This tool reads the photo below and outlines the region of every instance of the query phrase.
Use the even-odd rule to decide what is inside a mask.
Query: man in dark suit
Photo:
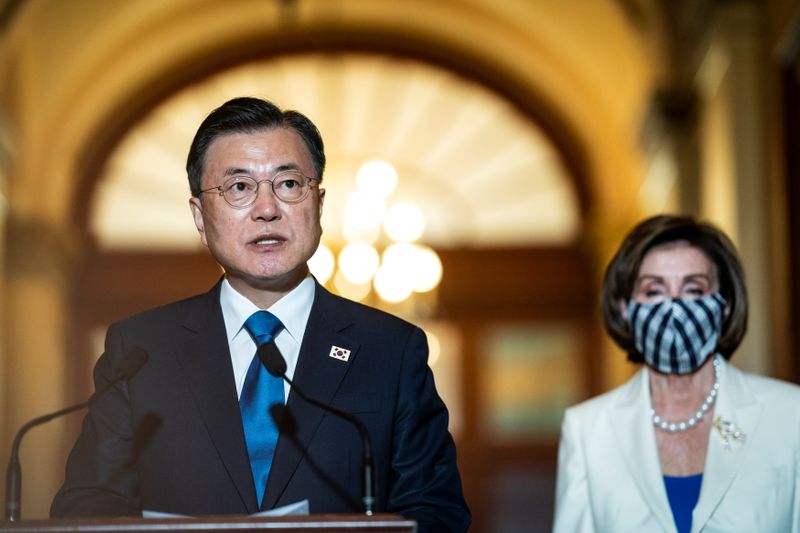
[[[122,356],[135,345],[149,353],[149,360],[133,378],[116,386],[91,405],[67,464],[65,482],[53,501],[52,517],[137,515],[146,510],[185,514],[247,514],[307,499],[312,513],[353,513],[361,511],[361,439],[353,425],[306,402],[283,383],[285,401],[277,443],[262,445],[250,440],[259,434],[245,421],[244,398],[254,387],[251,377],[262,368],[254,354],[259,343],[248,318],[265,309],[277,326],[271,338],[287,361],[287,374],[305,393],[359,418],[368,429],[375,461],[377,512],[394,512],[417,520],[421,531],[466,531],[471,516],[464,500],[446,408],[437,393],[427,362],[427,343],[422,330],[398,318],[328,293],[310,274],[306,263],[318,246],[321,234],[320,220],[325,191],[319,187],[325,164],[323,142],[315,126],[303,115],[255,98],[236,98],[212,112],[201,125],[190,148],[187,167],[192,195],[190,205],[201,240],[224,270],[224,277],[207,293],[133,316],[109,327],[105,349],[94,370],[97,388],[110,381]],[[267,471],[256,470],[256,457],[266,458]],[[257,415],[257,423],[273,422],[266,411]]]

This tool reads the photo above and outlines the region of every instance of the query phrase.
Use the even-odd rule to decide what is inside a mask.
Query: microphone
[[[350,422],[357,428],[361,437],[363,446],[362,465],[362,500],[365,514],[369,516],[374,515],[376,502],[375,491],[375,484],[374,463],[372,455],[370,439],[366,427],[360,419],[349,413],[340,410],[305,394],[286,374],[287,368],[285,360],[273,340],[258,347],[257,354],[269,373],[276,377],[282,377],[303,400]]]
[[[23,437],[31,428],[45,423],[53,419],[86,407],[120,381],[129,379],[138,372],[148,359],[148,353],[140,347],[133,347],[122,356],[114,372],[113,378],[107,383],[96,391],[85,401],[33,419],[23,425],[18,431],[13,441],[6,478],[5,518],[9,521],[19,521],[21,514],[21,485],[22,481],[21,468],[19,460],[19,448]]]

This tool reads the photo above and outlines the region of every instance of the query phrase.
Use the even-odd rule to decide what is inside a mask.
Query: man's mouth
[[[264,239],[260,239],[255,241],[254,244],[261,245],[267,245],[276,244],[280,242],[278,239],[270,238],[266,238]]]

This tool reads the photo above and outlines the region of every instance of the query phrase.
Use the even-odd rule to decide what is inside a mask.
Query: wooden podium
[[[302,533],[306,532],[323,533],[385,532],[390,533],[415,533],[417,529],[416,522],[396,515],[381,514],[373,516],[355,515],[322,515],[271,517],[219,516],[196,518],[145,519],[141,518],[40,520],[24,520],[16,522],[1,522],[0,533],[56,533],[60,532],[81,533],[109,533],[113,532],[136,533],[157,533],[165,531],[179,531],[185,533],[257,532],[261,531]]]

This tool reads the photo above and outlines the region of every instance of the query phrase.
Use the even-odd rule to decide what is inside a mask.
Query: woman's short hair
[[[622,314],[621,303],[629,301],[633,293],[642,261],[648,252],[656,246],[677,241],[685,241],[703,252],[715,265],[721,294],[728,304],[729,312],[723,322],[717,351],[726,358],[730,357],[739,345],[746,331],[748,314],[748,300],[743,268],[734,244],[722,231],[711,224],[698,221],[688,216],[660,215],[643,220],[628,233],[606,269],[601,298],[602,311],[605,328],[613,340],[628,353],[628,359],[634,362],[643,362],[643,357],[635,348],[629,324]]]

